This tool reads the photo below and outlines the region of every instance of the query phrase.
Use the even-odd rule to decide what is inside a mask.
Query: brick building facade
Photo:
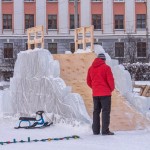
[[[52,54],[53,53],[57,53],[59,54],[64,53],[69,50],[74,52],[74,0],[0,0],[0,67],[0,71],[5,72],[12,71],[12,66],[8,64],[13,64],[15,58],[18,52],[27,49],[27,40],[26,29],[35,26],[40,25],[44,25],[45,39],[45,48],[50,50]],[[95,42],[101,44],[104,48],[111,56],[113,58],[118,59],[122,62],[128,60],[128,51],[130,51],[134,48],[134,53],[136,60],[141,61],[148,61],[148,57],[150,53],[148,40],[149,42],[150,16],[150,0],[144,1],[146,0],[78,0],[78,14],[79,26],[87,26],[94,25],[95,30],[94,32]]]

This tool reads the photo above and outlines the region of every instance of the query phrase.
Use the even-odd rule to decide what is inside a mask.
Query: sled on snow
[[[51,122],[49,122],[47,121],[46,123],[43,117],[44,111],[37,111],[36,113],[36,117],[35,118],[29,117],[20,117],[19,120],[20,120],[19,125],[18,127],[15,127],[15,129],[20,129],[21,128],[28,129],[43,128],[47,127],[53,124],[52,120]],[[27,126],[21,126],[22,122],[28,122],[29,125]],[[39,119],[35,119],[38,117],[39,117]]]

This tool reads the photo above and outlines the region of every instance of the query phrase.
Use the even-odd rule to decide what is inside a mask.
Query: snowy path
[[[28,136],[32,140],[36,139],[64,137],[64,136],[79,135],[82,139],[72,140],[53,141],[49,142],[25,143],[20,143],[0,146],[0,150],[34,150],[32,149],[41,150],[51,150],[49,149],[56,150],[93,150],[91,149],[98,150],[149,150],[150,132],[149,130],[127,131],[120,132],[115,132],[116,136],[110,136],[92,135],[91,129],[87,128],[72,127],[61,125],[57,126],[59,125],[52,126],[48,128],[42,129],[36,129],[30,130],[22,129],[16,130],[12,128],[15,126],[16,121],[1,120],[1,124],[0,126],[1,130],[0,137],[0,141],[6,141],[10,140],[10,141],[16,138],[16,140],[27,140]]]

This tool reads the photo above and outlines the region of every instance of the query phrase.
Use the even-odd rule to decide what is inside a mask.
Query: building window
[[[145,28],[146,28],[146,15],[144,14],[137,14],[136,17],[137,21],[136,22],[136,27],[138,28],[142,28],[140,29]]]
[[[74,0],[69,0],[69,2],[74,2]],[[79,1],[81,0],[77,0]]]
[[[115,45],[115,57],[124,57],[124,43],[122,42],[116,42]]]
[[[34,27],[34,15],[32,14],[26,14],[25,17],[25,29],[27,29],[33,27]]]
[[[59,0],[46,0],[49,2],[57,2]]]
[[[99,14],[93,14],[92,17],[92,24],[94,25],[94,29],[101,29],[101,15]]]
[[[48,29],[57,29],[57,15],[48,15]]]
[[[124,0],[114,0],[114,2],[124,2]]]
[[[122,15],[115,15],[115,29],[124,29],[124,16]]]
[[[13,43],[4,43],[4,58],[13,58]]]
[[[48,50],[49,50],[51,54],[57,54],[57,43],[48,43]]]
[[[12,15],[10,14],[4,14],[3,17],[3,29],[12,29]]]
[[[24,0],[24,2],[34,2],[36,0]]]
[[[93,2],[102,2],[102,0],[90,0]]]
[[[136,0],[136,2],[146,2],[146,0]]]
[[[70,50],[73,54],[75,51],[75,43],[70,43]]]
[[[74,15],[72,13],[70,16],[70,29],[74,29],[75,27],[74,22],[75,24],[74,19]],[[78,16],[78,28],[79,26],[79,14]]]
[[[138,42],[137,45],[137,57],[146,57],[146,42]]]
[[[1,0],[4,2],[11,2],[13,0]]]
[[[14,77],[13,76],[13,72],[11,71],[3,71],[4,82],[5,81],[10,81],[10,78]]]

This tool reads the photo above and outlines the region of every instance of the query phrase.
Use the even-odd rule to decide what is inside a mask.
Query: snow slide
[[[129,72],[125,70],[123,66],[119,65],[117,60],[112,60],[110,57],[104,50],[100,45],[94,45],[95,53],[86,53],[82,50],[80,50],[75,54],[69,54],[65,55],[63,54],[59,54],[53,55],[55,60],[59,60],[60,64],[61,75],[59,75],[63,78],[67,85],[72,86],[73,92],[80,93],[80,94],[83,98],[87,109],[91,117],[92,117],[93,106],[91,89],[87,86],[86,81],[87,70],[92,63],[98,53],[105,53],[105,54],[107,58],[106,62],[112,69],[115,80],[115,85],[117,90],[115,90],[112,94],[112,107],[111,118],[111,122],[110,126],[112,130],[128,130],[143,129],[150,125],[150,122],[134,108],[128,103],[127,98],[128,93],[132,93],[132,83],[131,78]],[[148,104],[147,103],[140,101],[142,105],[141,106],[140,108],[144,105]],[[135,96],[134,101],[136,104],[136,98]],[[139,99],[138,102],[139,104]]]

